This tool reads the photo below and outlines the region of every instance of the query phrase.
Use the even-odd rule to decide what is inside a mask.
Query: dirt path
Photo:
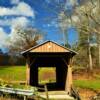
[[[96,92],[92,90],[86,89],[80,89],[78,90],[82,100],[90,100],[91,98],[92,97],[96,95]]]

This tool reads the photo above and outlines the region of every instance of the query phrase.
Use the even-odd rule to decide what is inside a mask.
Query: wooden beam
[[[68,65],[67,62],[65,62],[65,61],[64,59],[65,64],[66,64],[68,69],[67,68],[67,73],[65,86],[65,90],[69,95],[71,93],[72,81],[72,58],[70,58],[69,63]]]
[[[29,85],[30,83],[30,67],[28,63],[26,63],[26,84]]]
[[[45,83],[44,87],[46,96],[46,100],[49,100],[48,89],[47,90],[47,85]]]
[[[32,63],[30,58],[29,55],[27,55],[26,64],[26,84],[29,85],[30,83],[30,68],[35,61],[36,59],[35,57],[32,61]]]

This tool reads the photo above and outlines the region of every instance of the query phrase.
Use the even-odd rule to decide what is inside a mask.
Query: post
[[[45,84],[44,86],[46,95],[46,99],[49,100],[48,93],[47,85]]]
[[[26,63],[26,84],[29,85],[30,83],[30,65],[29,67],[28,63]]]
[[[27,100],[27,96],[24,96],[24,100]]]
[[[66,80],[65,90],[65,92],[66,90],[69,95],[71,93],[72,81],[72,59],[71,57],[68,65],[67,64],[68,67]]]

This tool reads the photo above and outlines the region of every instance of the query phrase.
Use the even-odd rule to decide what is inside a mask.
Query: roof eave
[[[74,54],[74,55],[78,54],[76,51],[72,50],[61,45],[53,41],[46,41],[40,44],[30,48],[26,50],[21,52],[21,55],[23,55],[27,53],[33,49],[42,45],[48,42],[50,42],[55,43],[55,44],[60,46],[68,50]]]

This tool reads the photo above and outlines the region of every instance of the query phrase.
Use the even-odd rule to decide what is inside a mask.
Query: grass
[[[47,68],[43,67],[44,68],[39,68],[38,71],[39,77],[38,75],[39,83],[40,84],[45,84],[50,82],[53,83],[51,82],[56,82],[56,69],[52,67],[51,68]]]
[[[11,66],[13,67],[9,66],[5,66],[7,67],[4,66],[2,67],[0,67],[0,79],[8,81],[25,81],[26,79],[26,67],[24,66]]]
[[[95,80],[97,79],[93,80],[74,80],[74,86],[77,87],[88,89],[96,90],[100,90],[100,80]]]
[[[13,81],[25,81],[26,79],[26,67],[24,66],[11,66],[13,67],[9,66],[4,67],[6,66],[2,67],[0,67],[0,79],[2,79],[8,81],[8,82]],[[100,78],[95,78],[95,80],[74,80],[74,86],[77,87],[91,89],[96,90],[100,90]],[[41,74],[38,76],[41,76],[41,79],[40,80],[43,78],[47,79],[46,78],[48,77],[43,77],[42,76],[42,75],[44,72],[42,69],[39,74]],[[45,69],[46,72],[50,74],[51,74],[51,73],[53,69]],[[47,74],[45,75],[43,75],[44,76],[45,76],[52,77],[47,75]],[[98,77],[100,77],[99,75]]]

